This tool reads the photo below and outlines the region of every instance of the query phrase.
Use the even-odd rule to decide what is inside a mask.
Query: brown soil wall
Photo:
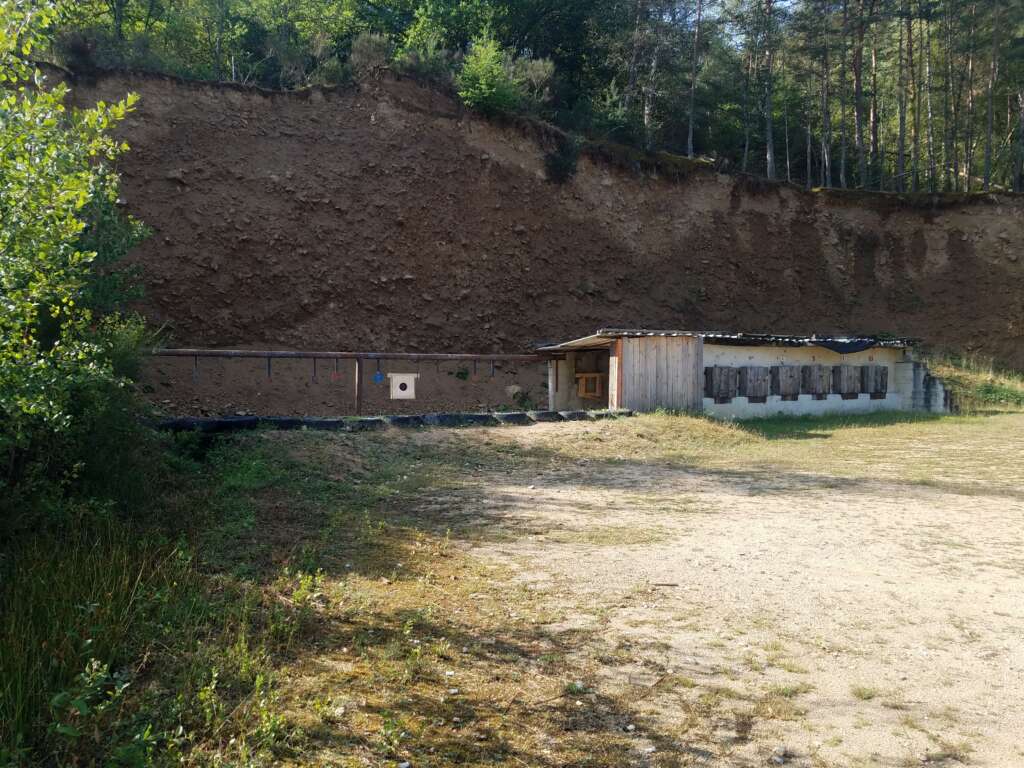
[[[562,186],[545,180],[541,132],[472,118],[445,96],[407,81],[373,83],[347,90],[281,94],[132,74],[108,74],[74,86],[75,101],[84,104],[138,92],[142,102],[122,129],[133,150],[122,159],[126,206],[155,230],[131,258],[143,271],[147,294],[142,310],[179,345],[389,351],[522,352],[540,341],[561,340],[611,326],[790,332],[882,332],[918,336],[937,347],[980,353],[1024,369],[1024,199],[1003,195],[940,200],[813,192],[700,170],[680,180],[583,156],[576,177]]]

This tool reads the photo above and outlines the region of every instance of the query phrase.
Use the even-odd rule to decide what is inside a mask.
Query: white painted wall
[[[857,414],[891,410],[905,410],[903,396],[889,391],[884,399],[873,399],[867,394],[860,394],[857,399],[844,400],[840,394],[828,394],[824,400],[816,400],[813,395],[800,394],[796,401],[785,401],[779,396],[768,396],[766,403],[750,403],[746,397],[735,397],[728,403],[718,404],[711,398],[703,398],[704,413],[714,418],[729,419],[741,419],[762,418],[781,415],[798,416],[843,413]]]
[[[888,369],[888,391],[884,399],[871,399],[870,394],[861,394],[855,399],[844,400],[841,395],[831,394],[820,400],[811,395],[800,394],[796,401],[784,401],[780,396],[769,396],[766,403],[750,403],[746,397],[735,397],[730,403],[716,404],[712,398],[703,398],[703,411],[712,417],[727,419],[744,419],[782,415],[820,415],[832,413],[865,413],[889,410],[910,410],[914,408],[913,396],[915,384],[914,366],[910,350],[894,348],[874,348],[855,353],[841,354],[822,347],[786,347],[717,345],[705,340],[704,351],[704,365],[734,366],[813,365],[885,365]]]
[[[858,366],[874,364],[889,366],[889,385],[891,390],[895,371],[893,366],[905,359],[905,350],[892,348],[875,348],[851,354],[840,354],[821,347],[775,347],[761,346],[749,347],[717,345],[705,339],[704,348],[704,366],[736,366],[810,365],[816,364],[833,366],[843,364]]]

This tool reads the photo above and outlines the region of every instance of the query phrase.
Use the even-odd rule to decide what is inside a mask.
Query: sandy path
[[[584,629],[592,634],[574,653],[600,689],[635,700],[644,715],[636,725],[638,762],[695,765],[765,765],[773,761],[807,766],[1024,765],[1022,686],[1024,675],[1024,509],[1019,496],[962,495],[920,486],[789,473],[695,471],[681,468],[581,463],[541,473],[481,473],[461,489],[431,498],[430,506],[451,508],[452,522],[485,515],[497,522],[499,532],[469,546],[473,553],[516,568],[522,579],[548,591],[560,617],[549,630]],[[679,738],[648,740],[644,731],[677,734]]]

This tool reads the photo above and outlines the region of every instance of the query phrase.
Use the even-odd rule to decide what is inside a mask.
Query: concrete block
[[[349,430],[354,432],[371,431],[383,429],[387,426],[386,420],[378,417],[370,417],[368,418],[359,418],[347,420],[347,425]]]
[[[561,415],[557,411],[545,410],[535,411],[528,411],[527,414],[529,418],[536,422],[555,422],[563,420]]]
[[[514,425],[519,426],[530,425],[534,423],[526,412],[495,412],[491,415],[500,423],[506,425]]]
[[[425,423],[423,416],[413,415],[394,415],[387,417],[387,421],[390,426],[400,428],[412,428],[423,427]]]
[[[587,420],[588,418],[587,411],[579,410],[573,410],[569,411],[558,411],[563,420],[570,421]]]
[[[429,414],[423,417],[425,424],[429,426],[442,427],[481,426],[495,426],[498,422],[489,414],[455,413],[439,413],[437,414]]]
[[[303,427],[313,430],[322,431],[341,431],[349,429],[346,419],[336,418],[303,418]]]
[[[303,427],[303,419],[299,417],[275,417],[260,417],[259,421],[261,426],[268,426],[274,429],[283,430],[295,430]]]

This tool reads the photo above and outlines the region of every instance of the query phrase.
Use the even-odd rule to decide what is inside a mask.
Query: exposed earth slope
[[[1007,196],[901,201],[892,196],[816,193],[701,170],[674,181],[582,157],[574,180],[560,186],[544,179],[544,150],[529,131],[472,118],[446,97],[408,81],[371,83],[351,90],[281,94],[129,74],[107,74],[75,85],[75,100],[84,104],[137,91],[142,103],[122,130],[133,149],[122,161],[126,206],[155,230],[132,257],[143,269],[148,296],[142,309],[180,344],[394,351],[521,351],[541,340],[563,339],[609,326],[792,332],[885,332],[919,336],[936,346],[991,355],[1020,369],[1024,361],[1024,199]]]

